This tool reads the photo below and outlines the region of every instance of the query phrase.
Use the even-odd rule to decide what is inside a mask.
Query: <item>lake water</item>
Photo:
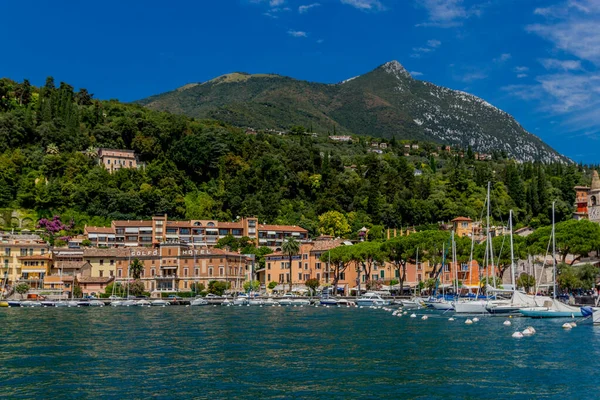
[[[212,398],[325,398],[332,399],[363,398],[595,398],[600,388],[600,328],[584,322],[570,331],[561,330],[562,321],[514,318],[512,327],[502,326],[505,318],[488,317],[470,326],[464,324],[464,317],[450,323],[447,315],[416,311],[419,315],[427,313],[430,319],[395,317],[384,310],[332,308],[237,307],[209,307],[126,308],[94,308],[0,309],[0,398]],[[534,325],[538,334],[524,339],[511,339],[513,331]]]

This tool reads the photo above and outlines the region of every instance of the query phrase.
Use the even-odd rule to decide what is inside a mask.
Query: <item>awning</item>
[[[159,268],[163,269],[176,269],[179,267],[177,266],[164,265]]]
[[[125,246],[133,247],[137,247],[138,245],[138,243],[136,242],[134,243],[125,243]]]
[[[267,234],[270,235],[276,235],[276,232],[274,231],[267,231]]]
[[[25,273],[45,273],[48,271],[45,269],[28,269],[25,267],[26,268],[22,268],[22,272]]]

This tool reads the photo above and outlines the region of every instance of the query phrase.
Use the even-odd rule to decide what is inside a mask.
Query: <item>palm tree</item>
[[[288,256],[290,272],[290,282],[289,280],[290,293],[292,290],[293,275],[292,264],[292,258],[300,252],[300,243],[295,238],[290,236],[283,244],[282,248],[282,252]]]
[[[92,159],[96,158],[98,155],[98,150],[92,146],[90,146],[84,151],[84,155]]]
[[[59,149],[57,145],[53,143],[51,143],[47,146],[46,151],[47,152],[45,153],[54,155],[59,154]]]
[[[131,264],[130,267],[130,273],[134,280],[139,280],[144,269],[144,264],[137,258],[135,258]]]

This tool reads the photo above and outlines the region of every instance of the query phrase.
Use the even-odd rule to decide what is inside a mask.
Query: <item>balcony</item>
[[[158,280],[168,280],[179,279],[178,275],[174,274],[175,275],[155,275],[153,278],[153,279]]]

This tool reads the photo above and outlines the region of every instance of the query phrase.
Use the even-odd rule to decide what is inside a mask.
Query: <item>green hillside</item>
[[[216,120],[200,120],[113,101],[97,101],[84,89],[77,90],[62,81],[57,88],[49,77],[46,85],[40,88],[0,78],[0,210],[32,210],[39,216],[58,214],[73,221],[81,228],[85,223],[108,224],[111,219],[137,219],[167,212],[172,219],[205,218],[233,220],[238,216],[258,216],[262,222],[302,225],[316,236],[318,226],[333,216],[347,221],[350,227],[349,236],[363,226],[397,227],[437,223],[461,215],[479,218],[482,211],[487,181],[493,181],[492,211],[497,222],[507,221],[509,209],[514,208],[519,225],[549,223],[551,201],[556,200],[559,221],[570,218],[574,196],[572,186],[589,182],[589,172],[576,165],[529,163],[518,164],[506,158],[506,152],[496,151],[492,161],[475,161],[471,149],[454,148],[452,153],[441,151],[432,142],[423,142],[407,156],[403,141],[361,138],[352,143],[333,143],[325,137],[305,134],[302,127],[293,128],[293,135],[280,136],[259,131],[254,135]],[[111,175],[96,162],[98,147],[134,149],[146,167],[135,170],[122,169]],[[371,141],[387,143],[387,147],[374,154]],[[289,78],[265,77],[260,79],[276,80]]]
[[[137,102],[149,108],[201,118],[214,118],[241,127],[284,130],[296,125],[303,125],[323,134],[337,132],[387,138],[424,140],[466,147],[470,145],[474,150],[484,152],[503,151],[520,161],[539,161],[550,162],[567,160],[536,137],[523,129],[510,115],[467,93],[448,89],[414,79],[396,60],[383,65],[368,73],[338,84],[313,83],[275,75],[252,75],[240,73],[228,74],[204,83],[191,84],[170,92],[150,97]]]

